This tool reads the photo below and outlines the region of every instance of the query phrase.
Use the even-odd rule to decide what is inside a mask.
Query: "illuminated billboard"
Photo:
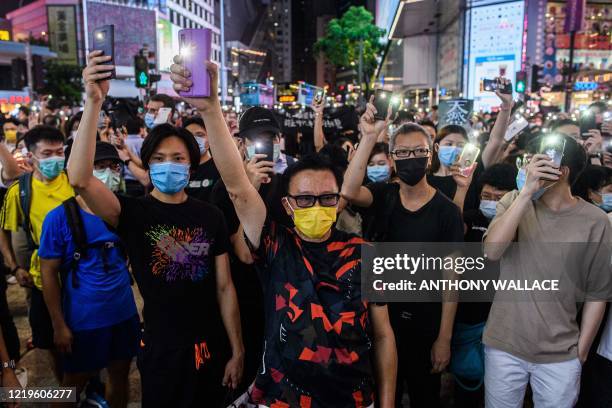
[[[132,7],[87,1],[88,13],[88,18],[89,44],[92,44],[92,33],[95,28],[111,24],[115,24],[115,64],[121,66],[133,66],[133,58],[146,43],[150,51],[156,51],[157,28],[155,11]]]
[[[469,26],[467,42],[467,58],[468,66],[467,97],[474,100],[474,110],[491,110],[491,108],[499,105],[499,100],[494,93],[481,91],[480,86],[482,79],[492,79],[499,76],[506,77],[514,83],[516,72],[521,70],[521,64],[524,18],[524,1],[515,1],[500,4],[477,7],[473,8],[468,11]]]

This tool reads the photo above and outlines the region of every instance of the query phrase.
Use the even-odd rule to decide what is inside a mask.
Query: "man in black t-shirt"
[[[144,328],[138,360],[142,386],[142,405],[146,407],[169,407],[222,406],[227,392],[222,386],[236,387],[240,381],[244,357],[237,300],[229,268],[228,252],[229,242],[223,215],[215,207],[190,197],[185,192],[190,172],[198,166],[200,159],[198,144],[191,133],[168,124],[158,125],[151,132],[143,144],[141,154],[143,165],[148,172],[154,188],[149,196],[137,198],[115,196],[104,184],[92,175],[98,112],[109,88],[108,65],[101,65],[111,57],[101,56],[100,50],[89,54],[88,64],[83,73],[87,97],[85,108],[68,167],[70,181],[92,212],[117,231],[127,250],[134,276],[144,300]],[[218,335],[224,326],[233,353],[226,365],[225,350],[227,346]]]
[[[190,132],[194,136],[199,148],[200,154],[200,159],[199,164],[195,170],[190,176],[188,187],[185,189],[188,195],[202,201],[209,202],[210,195],[216,182],[220,179],[219,173],[211,156],[208,141],[208,137],[204,123],[200,117],[192,117],[187,119],[183,123],[183,128]]]
[[[250,394],[251,403],[269,407],[368,408],[378,398],[380,407],[389,408],[393,406],[393,388],[396,365],[395,347],[386,306],[369,304],[361,298],[361,238],[338,231],[333,226],[337,212],[342,175],[328,162],[320,157],[304,158],[284,171],[282,204],[295,223],[295,228],[288,228],[266,219],[267,209],[257,189],[251,184],[223,118],[217,94],[218,67],[210,62],[207,66],[211,79],[211,98],[185,99],[200,111],[210,133],[210,143],[250,247],[263,288],[266,317],[264,351],[261,366]],[[191,84],[186,71],[177,56],[171,68],[175,91],[188,90]],[[374,369],[378,375],[375,382]]]
[[[342,196],[351,203],[364,208],[369,208],[377,222],[373,236],[375,240],[385,242],[463,242],[463,227],[459,208],[448,198],[428,184],[425,174],[431,160],[431,138],[427,131],[419,125],[410,123],[402,125],[391,138],[390,148],[396,173],[399,179],[398,183],[378,183],[362,186],[370,153],[376,142],[380,128],[373,118],[376,112],[372,98],[360,122],[362,138],[358,148],[349,165],[342,188]],[[443,301],[439,303],[393,303],[389,305],[389,315],[395,334],[398,351],[398,375],[396,391],[396,406],[401,407],[404,380],[408,388],[411,407],[440,407],[440,374],[450,362],[450,346],[457,303],[452,301]]]

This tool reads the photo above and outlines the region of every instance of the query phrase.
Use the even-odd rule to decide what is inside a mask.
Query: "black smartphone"
[[[597,125],[595,116],[592,112],[586,111],[582,113],[582,115],[579,122],[581,135],[583,135],[593,129],[598,129],[601,128]]]
[[[105,65],[114,65],[114,25],[106,25],[101,27],[97,28],[93,31],[93,37],[92,50],[101,50],[103,56],[111,56],[111,60],[103,63]],[[108,79],[115,78],[116,72],[113,68],[111,75]]]
[[[374,105],[377,111],[375,118],[377,120],[385,120],[386,118],[388,109],[390,104],[392,107],[392,118],[396,115],[399,109],[400,105],[400,98],[396,96],[390,91],[378,89],[375,93]]]
[[[264,154],[267,156],[262,160],[273,162],[274,144],[272,138],[263,138],[255,140],[255,154]]]
[[[483,79],[482,84],[482,91],[493,92],[497,90],[504,94],[512,94],[513,89],[512,87],[512,83],[508,82],[507,84],[503,85],[495,79]]]

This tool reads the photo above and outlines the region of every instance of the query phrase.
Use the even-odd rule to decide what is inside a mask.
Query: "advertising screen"
[[[499,76],[506,77],[514,83],[515,79],[515,73],[521,69],[521,61],[524,19],[524,1],[519,1],[472,8],[469,12],[468,76],[467,97],[474,100],[474,111],[482,110],[487,111],[493,107],[499,105],[499,100],[494,93],[481,91],[479,86],[483,78],[492,79]]]
[[[90,40],[89,44],[92,44],[92,33],[95,28],[111,24],[115,24],[115,51],[116,65],[123,66],[133,66],[133,58],[146,43],[150,51],[156,51],[157,35],[156,31],[157,27],[156,20],[155,11],[125,6],[88,1],[87,5],[88,9],[88,24]]]

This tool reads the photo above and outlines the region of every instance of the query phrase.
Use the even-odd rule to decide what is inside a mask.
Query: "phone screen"
[[[314,99],[315,104],[320,104],[323,100],[323,99],[325,92],[323,89],[318,89],[315,94]]]
[[[474,169],[473,165],[476,161],[481,150],[476,146],[468,142],[463,148],[459,158],[458,162],[460,169],[461,174],[468,177]]]
[[[172,110],[171,108],[163,107],[161,108],[160,108],[155,118],[154,123],[155,125],[167,123],[169,119],[170,114]]]
[[[392,117],[396,114],[399,109],[400,105],[400,98],[389,91],[382,90],[378,89],[375,93],[374,105],[377,111],[374,119],[381,120],[385,120],[386,118],[388,109],[390,104],[392,107]]]
[[[550,135],[543,139],[540,146],[539,153],[548,155],[551,161],[553,161],[556,167],[560,167],[564,152],[565,143],[565,139],[559,135]]]

